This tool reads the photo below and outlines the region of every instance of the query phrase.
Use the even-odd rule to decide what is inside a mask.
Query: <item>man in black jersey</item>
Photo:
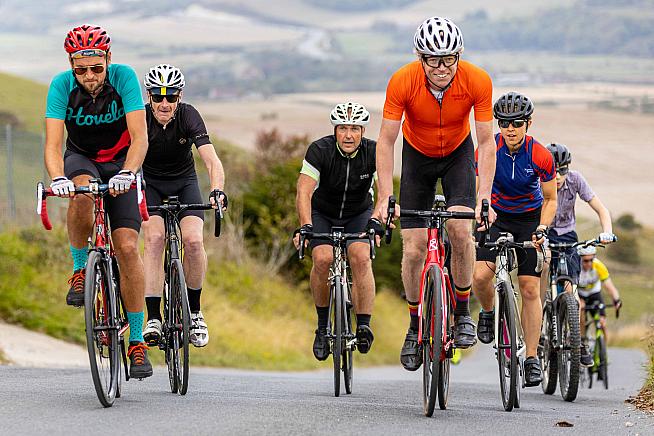
[[[333,135],[325,136],[309,145],[298,180],[296,202],[301,226],[309,231],[330,232],[333,226],[343,226],[346,232],[364,232],[368,225],[380,232],[381,226],[378,221],[370,222],[373,204],[373,184],[376,180],[375,159],[376,142],[362,136],[371,116],[364,106],[350,102],[335,106],[330,116],[334,131]],[[374,338],[370,326],[375,293],[375,285],[367,241],[348,241],[348,252],[353,278],[352,296],[357,320],[357,348],[362,353],[368,353]],[[329,343],[326,337],[329,312],[329,298],[328,275],[333,253],[328,241],[311,240],[313,264],[310,283],[318,317],[318,323],[313,346],[314,356],[319,360],[324,360],[330,355]],[[294,245],[299,246],[299,229],[294,236]]]
[[[222,190],[224,186],[224,173],[221,161],[217,156],[201,116],[193,106],[181,102],[182,90],[185,85],[184,76],[178,68],[164,63],[150,69],[143,80],[150,100],[146,106],[149,146],[142,170],[146,181],[146,196],[148,205],[160,205],[168,196],[178,196],[181,203],[203,203],[194,164],[192,149],[193,143],[209,172],[211,190],[210,201],[215,204],[220,203],[224,209],[227,205],[227,198]],[[200,297],[208,260],[203,244],[203,222],[204,216],[202,211],[185,211],[180,214],[180,224],[184,249],[183,267],[187,285],[192,324],[189,339],[194,346],[203,347],[208,343],[209,337],[207,325],[201,312]],[[163,282],[162,256],[165,240],[164,220],[160,212],[153,212],[149,222],[144,224],[145,244],[144,260],[145,266],[145,290],[148,319],[144,335],[146,343],[157,344],[162,334],[162,328],[160,307]]]

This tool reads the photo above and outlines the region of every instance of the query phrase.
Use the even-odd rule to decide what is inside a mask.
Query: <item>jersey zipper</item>
[[[505,152],[505,153],[508,157],[512,159],[512,175],[511,179],[514,180],[515,174],[515,156],[513,156],[510,154]]]
[[[346,182],[344,190],[342,202],[339,214],[339,219],[342,219],[342,215],[344,210],[345,203],[347,195],[347,191],[349,184],[350,159],[348,157],[347,161],[346,174]]]

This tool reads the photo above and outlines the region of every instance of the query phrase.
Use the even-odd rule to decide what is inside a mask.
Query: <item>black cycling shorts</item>
[[[597,292],[585,297],[579,294],[579,296],[584,302],[587,307],[594,305],[596,303],[604,304],[601,292]],[[599,310],[600,316],[606,316],[606,310],[604,307]],[[588,312],[591,316],[596,311],[594,310]]]
[[[474,210],[476,203],[476,182],[474,154],[474,146],[471,136],[470,135],[449,155],[443,158],[432,158],[422,154],[409,144],[405,137],[402,152],[402,169],[400,189],[400,202],[401,208],[423,210],[431,210],[433,205],[437,182],[440,178],[447,206],[465,206]],[[422,218],[414,217],[400,217],[400,222],[403,229],[428,227],[428,221]]]
[[[497,210],[497,218],[489,230],[490,240],[495,242],[500,232],[508,232],[512,234],[515,242],[531,241],[533,233],[539,225],[540,217],[540,208],[535,211],[515,214],[505,213]],[[530,248],[525,249],[515,248],[516,255],[518,266],[518,275],[540,277],[542,273],[534,271],[537,265],[537,253],[536,249]],[[495,263],[497,254],[497,250],[486,248],[477,248],[476,255],[476,260]]]
[[[344,227],[344,232],[349,233],[364,232],[369,220],[372,215],[372,204],[367,210],[357,215],[345,219],[332,218],[314,209],[312,211],[312,218],[313,232],[324,233],[330,233],[333,227]],[[331,242],[327,240],[316,240],[310,240],[310,247],[314,248],[320,245],[331,245]],[[348,248],[352,243],[359,242],[369,243],[367,240],[355,241],[357,240],[351,240],[347,242]]]
[[[133,189],[125,193],[114,197],[109,195],[105,196],[105,206],[109,219],[110,225],[113,231],[119,228],[131,228],[139,233],[142,221],[137,202],[137,191]],[[110,178],[117,174],[123,167],[124,159],[114,162],[95,162],[83,155],[67,149],[64,155],[64,170],[66,177],[72,180],[75,177],[81,175],[89,175],[94,178],[98,178],[104,183],[108,183]]]
[[[202,197],[197,176],[194,172],[193,174],[173,179],[160,179],[147,175],[144,176],[146,183],[146,197],[148,206],[158,206],[164,203],[162,201],[170,196],[177,196],[181,204],[198,204],[205,203]],[[186,210],[178,215],[180,219],[187,216],[196,216],[204,220],[204,210]],[[151,215],[162,216],[162,212],[158,211],[152,211]]]

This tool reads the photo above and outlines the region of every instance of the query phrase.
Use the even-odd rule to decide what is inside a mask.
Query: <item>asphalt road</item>
[[[94,434],[271,434],[394,435],[398,434],[517,435],[561,434],[590,435],[654,434],[654,419],[632,409],[623,400],[637,392],[644,377],[645,354],[637,350],[611,349],[609,374],[611,385],[608,391],[596,386],[591,390],[582,388],[575,403],[564,402],[558,392],[551,396],[544,395],[539,387],[521,390],[521,408],[509,413],[503,411],[499,391],[496,364],[490,347],[478,347],[477,351],[453,368],[448,410],[436,410],[433,418],[426,418],[422,412],[421,372],[409,373],[399,367],[359,369],[355,366],[353,394],[334,398],[330,361],[325,362],[325,371],[298,373],[278,373],[198,368],[192,369],[189,391],[185,397],[169,394],[166,368],[155,368],[155,375],[148,380],[123,382],[123,396],[109,409],[102,408],[95,395],[89,370],[83,369],[41,369],[0,366],[0,434],[62,434],[71,435]],[[556,427],[561,420],[573,424],[572,428]]]

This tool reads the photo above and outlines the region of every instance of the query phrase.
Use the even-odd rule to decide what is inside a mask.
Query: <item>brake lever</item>
[[[394,195],[389,196],[387,214],[388,212],[386,223],[385,232],[384,237],[385,235],[385,242],[388,246],[391,242],[392,238],[392,231],[391,224],[393,219],[395,215],[396,200]]]

